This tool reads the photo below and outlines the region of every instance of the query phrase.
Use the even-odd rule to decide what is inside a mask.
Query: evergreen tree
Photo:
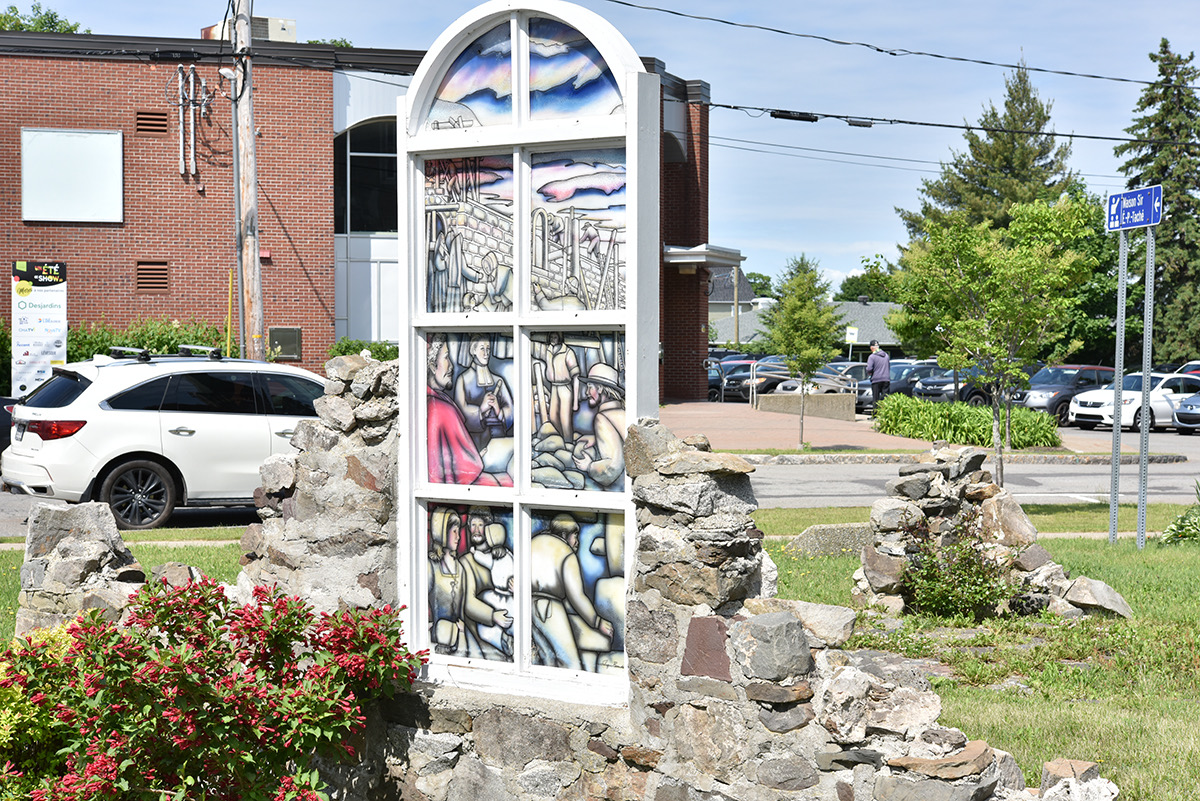
[[[1155,232],[1156,295],[1153,348],[1163,358],[1187,359],[1200,354],[1200,334],[1193,317],[1200,295],[1200,179],[1200,103],[1193,85],[1200,76],[1200,71],[1193,65],[1194,53],[1183,56],[1172,52],[1167,38],[1163,38],[1158,52],[1148,55],[1158,66],[1158,79],[1144,89],[1135,107],[1134,123],[1124,130],[1143,141],[1123,143],[1114,148],[1115,155],[1127,157],[1121,168],[1130,189],[1162,184],[1164,212]],[[1135,276],[1145,262],[1143,238],[1138,238],[1139,247],[1131,249],[1130,273]]]
[[[0,30],[9,31],[27,31],[69,33],[79,33],[79,23],[72,23],[61,17],[54,11],[47,9],[43,10],[40,3],[34,2],[31,7],[31,11],[27,14],[22,14],[16,5],[9,5],[4,11],[0,11]],[[84,29],[81,33],[91,33],[90,29]]]
[[[971,225],[989,221],[996,229],[1007,227],[1011,219],[1009,209],[1015,203],[1027,203],[1037,200],[1053,201],[1059,197],[1075,177],[1066,166],[1071,146],[1067,143],[1056,145],[1050,124],[1051,102],[1040,100],[1027,72],[1022,66],[1005,79],[1006,95],[1002,112],[990,103],[977,123],[982,132],[966,131],[967,151],[954,153],[951,163],[943,163],[941,178],[922,180],[920,211],[897,210],[912,239],[924,236],[928,221],[944,227],[951,212],[963,212],[965,222]]]

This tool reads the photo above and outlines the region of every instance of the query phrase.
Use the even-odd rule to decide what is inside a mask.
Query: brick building
[[[0,106],[0,230],[7,260],[64,261],[69,275],[68,323],[102,322],[119,328],[139,319],[198,319],[223,326],[236,265],[232,123],[229,84],[219,72],[233,63],[228,44],[215,40],[0,32],[0,81],[6,90]],[[253,76],[264,319],[272,340],[299,332],[298,364],[316,370],[337,338],[396,339],[400,331],[391,313],[400,267],[395,243],[396,215],[395,117],[398,100],[423,55],[420,51],[349,48],[255,40]],[[660,284],[660,398],[704,399],[708,273],[708,85],[671,76],[660,62],[645,58],[646,68],[661,77],[663,101],[661,232],[665,255]],[[40,132],[120,133],[120,202],[110,221],[81,221],[65,209],[60,219],[27,219],[22,206],[22,174],[37,172],[26,136]],[[73,171],[30,190],[70,198],[92,190],[90,171]]]

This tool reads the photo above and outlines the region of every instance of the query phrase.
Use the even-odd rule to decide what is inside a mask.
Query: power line
[[[763,31],[791,37],[820,41],[841,46],[862,47],[881,54],[895,57],[914,56],[1012,69],[1021,69],[1030,72],[1144,85],[1150,85],[1155,82],[1150,81],[1063,70],[1035,67],[1022,64],[1015,64],[897,48],[887,48],[869,43],[837,39],[821,35],[802,33],[774,27],[741,22],[630,2],[626,0],[604,0],[618,5],[691,19],[747,29]],[[1193,89],[1198,87],[1183,85]]]
[[[815,122],[825,119],[838,119],[854,127],[868,128],[877,125],[903,125],[972,131],[1077,139],[1143,144],[1197,147],[1197,143],[1171,140],[1151,139],[1049,131],[1015,129],[975,124],[957,124],[855,115],[818,113],[731,104],[710,103],[705,104],[710,107],[741,111],[747,113],[756,112],[755,116],[769,115],[773,118],[796,121]]]

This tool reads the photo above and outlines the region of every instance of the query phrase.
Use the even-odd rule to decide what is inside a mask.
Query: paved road
[[[761,507],[864,506],[883,496],[886,483],[898,474],[898,464],[825,464],[817,465],[761,465],[750,478]],[[1108,504],[1112,470],[1108,464],[1006,464],[1006,486],[1023,503],[1088,503]],[[1200,435],[1185,437],[1169,431],[1150,434],[1150,453],[1177,453],[1186,457],[1188,462],[1148,465],[1148,501],[1189,504],[1196,500],[1195,482],[1200,476]],[[174,526],[248,525],[258,521],[252,508],[180,510],[170,522]],[[22,536],[25,532],[24,521],[36,499],[0,493],[0,536]],[[1111,453],[1111,431],[1064,429],[1076,451],[1098,454]],[[1137,463],[1121,465],[1119,489],[1121,502],[1137,502],[1139,469]],[[1122,432],[1122,451],[1137,453],[1138,435]]]

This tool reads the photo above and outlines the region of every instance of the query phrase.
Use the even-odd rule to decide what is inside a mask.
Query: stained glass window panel
[[[624,514],[603,512],[538,510],[532,513],[532,535],[530,540],[532,597],[531,614],[532,662],[538,665],[598,673],[619,673],[624,670],[625,592],[624,557]]]
[[[444,75],[426,121],[428,127],[435,130],[472,127],[512,123],[512,78],[511,37],[509,24],[505,21],[481,36],[464,49]]]
[[[514,558],[513,514],[511,508],[430,503],[429,507],[427,544],[430,641],[436,654],[509,662],[513,661]]]
[[[624,148],[534,154],[532,158],[533,197],[532,222],[531,302],[533,310],[609,310],[625,308],[626,257],[626,166]]]
[[[622,111],[622,98],[613,74],[595,46],[576,29],[556,20],[545,18],[533,18],[529,24],[530,47],[530,115],[533,120],[574,118],[590,116],[606,116]]]
[[[431,483],[503,487],[512,487],[514,400],[515,376],[511,337],[496,333],[479,332],[464,334],[436,332],[426,338],[428,479]]]

